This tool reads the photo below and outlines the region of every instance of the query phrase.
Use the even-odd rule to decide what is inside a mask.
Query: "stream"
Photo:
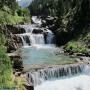
[[[21,47],[21,52],[23,63],[24,68],[27,72],[28,71],[27,77],[28,79],[28,83],[32,83],[34,87],[35,90],[90,90],[90,73],[89,75],[90,70],[89,66],[84,65],[82,64],[78,65],[74,65],[68,66],[48,68],[49,65],[49,67],[53,65],[55,65],[53,66],[60,65],[71,64],[76,63],[76,58],[72,58],[63,54],[57,54],[58,48],[55,44],[55,37],[52,31],[48,29],[41,27],[41,19],[39,19],[35,16],[36,17],[32,17],[34,24],[28,25],[20,25],[20,27],[23,27],[25,29],[26,33],[21,34],[17,35],[21,38],[23,45],[22,49]],[[33,69],[38,69],[36,68],[40,69],[35,71],[29,71]]]

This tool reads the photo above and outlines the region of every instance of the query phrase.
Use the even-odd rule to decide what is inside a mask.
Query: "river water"
[[[23,44],[23,47],[21,49],[22,58],[25,71],[26,70],[28,70],[32,68],[45,68],[48,66],[55,65],[60,65],[65,64],[76,63],[76,58],[71,58],[70,56],[66,56],[62,54],[57,54],[58,49],[55,45],[54,39],[55,37],[53,33],[49,30],[47,29],[45,32],[44,28],[38,28],[37,25],[41,26],[41,22],[40,18],[39,20],[35,17],[33,17],[33,22],[37,22],[33,24],[35,25],[23,25],[19,26],[25,28],[26,32],[26,33],[21,34],[17,35],[20,36],[22,40]],[[74,67],[73,66],[68,68],[66,68],[64,67],[60,69],[61,68],[55,68],[48,70],[44,70],[44,71],[41,69],[41,71],[40,72],[36,71],[31,73],[29,70],[28,79],[29,82],[29,78],[33,83],[34,87],[35,90],[90,90],[90,76],[89,71],[90,73],[89,67],[86,66],[83,68],[78,65]],[[47,33],[47,36],[45,37],[44,33]],[[38,31],[38,33],[33,33],[33,31],[36,32]],[[80,69],[84,69],[83,71]],[[47,78],[49,77],[50,79]]]
[[[60,79],[50,80],[52,81],[47,81],[43,83],[42,84],[35,87],[35,90],[90,90],[90,75],[86,75],[82,74],[84,75],[73,76],[75,77],[69,77]]]

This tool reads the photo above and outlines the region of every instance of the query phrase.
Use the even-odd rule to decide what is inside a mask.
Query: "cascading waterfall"
[[[21,38],[23,45],[23,46],[27,46],[31,44],[30,43],[29,36],[28,36],[25,34],[19,34],[21,35],[17,35]]]
[[[23,45],[24,46],[35,45],[39,44],[37,45],[44,45],[45,44],[44,35],[42,34],[36,34],[28,33],[24,33],[26,34],[21,34],[17,35],[21,38]]]
[[[47,34],[46,43],[49,44],[54,44],[55,43],[54,40],[55,39],[53,33],[49,30],[47,30],[48,33]]]
[[[43,34],[32,34],[30,35],[31,45],[40,44],[42,45],[45,44],[44,38]]]
[[[86,65],[85,65],[81,63],[77,64],[67,65],[61,66],[57,66],[57,65],[53,67],[49,67],[42,69],[36,69],[36,71],[34,70],[27,73],[27,80],[28,84],[34,86],[34,89],[37,90],[90,90],[90,87],[88,87],[90,84],[90,73],[87,77],[87,75],[82,75],[83,73],[87,74],[86,73],[90,72],[90,68],[86,67]],[[22,39],[23,45],[24,46],[29,46],[40,45],[41,47],[44,46],[44,48],[46,43],[48,46],[55,43],[54,40],[55,38],[53,32],[45,28],[40,28],[41,23],[41,19],[37,19],[37,17],[33,17],[33,19],[32,19],[34,24],[30,25],[20,25],[20,27],[25,29],[26,33],[21,34],[17,35]],[[54,52],[49,52],[50,51],[52,51],[52,47],[47,53],[45,49],[45,52],[44,49],[40,50],[34,47],[30,47],[28,50],[28,48],[24,48],[25,50],[26,55],[25,55],[23,60],[27,67],[28,65],[29,67],[29,63],[37,66],[39,66],[35,64],[43,64],[41,65],[43,68],[43,65],[47,64],[46,60],[47,61],[49,66],[49,62],[51,66],[51,61],[54,62],[54,61],[58,62],[54,64],[61,64],[61,61],[59,63],[58,57],[61,60],[59,57],[58,55],[50,54]],[[55,60],[52,59],[54,56]],[[65,56],[63,60],[64,63]],[[82,83],[82,81],[86,83]],[[87,86],[84,86],[84,84],[85,84]],[[73,78],[71,77],[74,76]],[[45,53],[45,57],[44,55]],[[68,62],[68,59],[67,60]],[[77,75],[78,74],[80,75]],[[81,85],[83,86],[80,86]]]
[[[67,59],[66,61],[65,59],[68,57],[61,58],[61,56],[57,55],[56,55],[52,52],[48,52],[55,49],[56,51],[56,48],[50,48],[47,52],[46,48],[44,49],[46,50],[40,48],[44,45],[44,48],[46,43],[46,46],[50,46],[55,43],[54,40],[55,38],[53,32],[46,28],[40,28],[41,26],[41,19],[37,19],[37,17],[33,17],[32,20],[33,20],[33,24],[29,25],[20,25],[21,28],[25,28],[23,29],[27,32],[17,35],[21,38],[23,45],[24,46],[33,46],[35,45],[40,47],[38,50],[36,47],[24,48],[23,55],[23,62],[27,67],[25,68],[31,70],[30,72],[27,72],[27,83],[30,85],[34,86],[34,90],[90,90],[90,67],[89,67],[82,63],[77,64],[65,65],[59,66],[62,62],[63,61],[65,60],[65,62],[69,60]],[[35,68],[38,66],[39,64],[42,68],[32,70],[32,65]],[[46,68],[42,67],[47,65],[48,66],[52,64],[55,65],[56,63],[56,66],[52,67],[51,66]],[[73,62],[76,63],[76,62],[77,61]],[[71,64],[71,59],[70,62]],[[31,67],[29,67],[30,65]],[[52,63],[53,62],[55,63]]]
[[[90,66],[87,65],[86,64],[82,70],[82,73],[81,74],[69,77],[68,76],[66,77],[61,78],[52,80],[48,80],[41,84],[34,87],[34,90],[90,90]]]
[[[36,16],[33,16],[32,19],[33,23],[40,25],[42,24],[41,19]]]
[[[24,28],[26,32],[26,33],[23,33],[23,34],[18,35],[22,39],[22,42],[24,46],[30,46],[31,45],[32,46],[32,45],[44,45],[46,43],[46,44],[54,44],[53,39],[54,37],[53,33],[50,30],[46,29],[45,30],[42,30],[43,28],[40,28],[40,25],[41,25],[41,19],[39,19],[38,18],[34,16],[34,17],[32,17],[32,20],[34,24],[31,24],[31,25],[19,25],[19,27]],[[32,32],[35,30],[39,33],[36,34]],[[45,39],[44,33],[47,33],[47,35],[46,35],[46,39]],[[39,32],[41,29],[42,33],[41,32]],[[29,43],[27,43],[28,41]],[[46,31],[45,30],[46,30]],[[45,41],[46,40],[46,41]]]
[[[44,69],[38,70],[40,71],[32,72],[28,73],[27,77],[28,83],[32,83],[35,87],[36,86],[46,81],[47,80],[58,78],[65,76],[69,76],[77,74],[83,72],[84,68],[84,65],[82,64],[78,65],[74,65],[62,67],[57,67]]]

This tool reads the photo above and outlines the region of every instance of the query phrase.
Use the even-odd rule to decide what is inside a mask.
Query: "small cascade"
[[[54,37],[53,33],[49,30],[47,30],[48,33],[47,34],[46,43],[49,44],[54,44],[55,43],[54,38]]]
[[[27,46],[31,44],[30,43],[29,36],[28,36],[25,34],[19,34],[21,35],[17,35],[21,38],[23,45],[23,46]]]
[[[33,24],[29,25],[19,25],[20,28],[24,28],[27,34],[28,33],[32,33],[32,32],[35,27],[35,25]]]
[[[44,37],[44,35],[42,34],[31,34],[30,38],[31,42],[31,45],[40,44],[41,45],[45,44]]]
[[[33,16],[32,19],[33,23],[38,24],[36,25],[41,25],[42,24],[41,19],[36,16]]]
[[[40,20],[35,18],[37,17],[33,17],[33,20],[34,24],[28,25],[21,25],[18,27],[25,29],[26,33],[20,34],[17,35],[22,39],[23,46],[28,46],[32,45],[30,46],[35,45],[43,45],[47,44],[51,45],[49,44],[54,44],[54,34],[49,30],[44,28],[40,28],[37,24],[40,22],[37,20]],[[36,24],[35,22],[36,19]]]
[[[32,83],[34,86],[38,85],[47,80],[49,80],[62,77],[65,76],[69,76],[77,74],[83,72],[84,68],[84,65],[82,64],[78,65],[74,65],[62,67],[57,67],[44,69],[38,70],[40,71],[32,72],[28,73],[27,77],[28,79],[28,83]]]

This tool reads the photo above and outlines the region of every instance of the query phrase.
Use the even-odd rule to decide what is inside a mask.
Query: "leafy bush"
[[[0,46],[0,87],[7,87],[11,87],[10,83],[11,85],[11,79],[12,69],[10,68],[12,68],[10,59],[9,58],[6,54],[6,48],[4,46]],[[4,85],[5,86],[3,86],[3,85]]]
[[[0,23],[3,24],[17,24],[23,22],[23,23],[30,22],[30,17],[28,16],[29,17],[19,16],[18,17],[17,12],[14,16],[10,14],[9,14],[6,12],[0,10]]]
[[[8,88],[12,87],[11,83],[12,84],[11,82],[12,78],[12,65],[10,59],[7,55],[6,52],[7,51],[5,46],[4,46],[6,41],[5,37],[1,29],[0,32],[0,88]]]
[[[86,46],[83,45],[78,42],[69,42],[64,48],[66,52],[71,53],[87,53],[87,50]]]

